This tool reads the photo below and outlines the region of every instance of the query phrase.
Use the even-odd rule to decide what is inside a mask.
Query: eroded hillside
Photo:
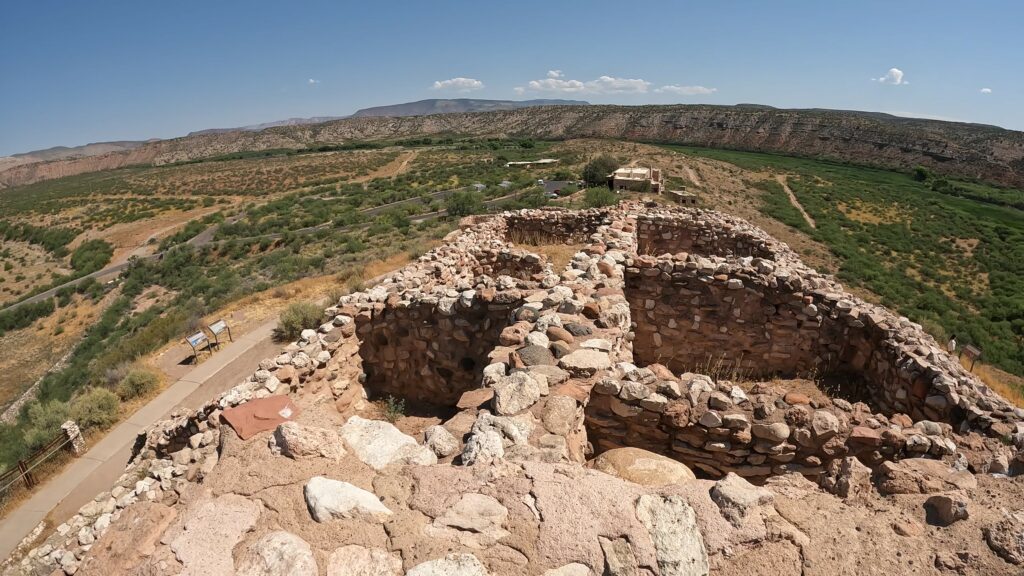
[[[9,186],[91,171],[143,163],[165,164],[243,151],[295,148],[363,140],[382,140],[429,135],[501,136],[555,139],[593,137],[682,144],[790,154],[899,169],[923,165],[941,174],[965,176],[1010,186],[1024,186],[1024,133],[983,125],[900,118],[882,114],[823,110],[787,110],[749,106],[672,105],[627,107],[623,106],[543,107],[480,113],[450,114],[413,117],[350,118],[321,124],[277,127],[257,132],[232,132],[197,135],[150,143],[130,151],[82,159],[22,165],[0,172],[0,185]]]

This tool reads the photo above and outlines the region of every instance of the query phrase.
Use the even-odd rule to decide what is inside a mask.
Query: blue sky
[[[0,155],[53,146],[122,139],[167,138],[206,128],[239,126],[293,117],[344,115],[363,107],[437,97],[519,98],[577,98],[596,103],[758,103],[776,106],[856,109],[993,124],[1024,130],[1024,3],[1016,1],[741,1],[725,2],[556,0],[503,2],[457,1],[274,2],[257,0],[189,2],[3,0],[0,48]]]

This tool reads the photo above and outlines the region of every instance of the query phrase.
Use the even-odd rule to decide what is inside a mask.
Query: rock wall
[[[707,256],[718,256],[774,258],[779,243],[764,233],[741,220],[717,213],[712,219],[705,213],[694,212],[679,214],[642,214],[637,217],[637,253],[651,255],[691,253]]]
[[[1024,415],[969,374],[916,324],[846,293],[837,282],[804,266],[789,248],[739,220],[712,212],[625,204],[615,209],[566,212],[527,210],[469,223],[409,266],[384,277],[370,289],[345,296],[325,311],[323,324],[308,329],[236,387],[197,410],[177,414],[142,434],[133,462],[112,491],[97,498],[22,561],[20,574],[44,574],[59,566],[73,574],[91,542],[136,501],[171,502],[216,469],[225,437],[220,411],[258,398],[285,393],[301,406],[333,406],[360,430],[380,427],[358,416],[367,407],[368,396],[392,395],[405,399],[411,414],[421,405],[447,406],[453,415],[425,432],[423,447],[413,439],[402,440],[411,452],[394,451],[394,462],[472,466],[508,462],[581,463],[613,447],[634,446],[668,456],[711,478],[734,474],[759,479],[794,472],[816,479],[853,458],[879,470],[902,458],[957,458],[958,433],[978,433],[1015,442],[1014,459],[1024,465]],[[860,402],[787,390],[766,382],[735,384],[721,373],[701,374],[693,370],[706,356],[733,360],[746,375],[851,372],[861,376]],[[521,229],[526,240],[585,244],[563,270],[554,270],[544,258],[508,241]],[[351,445],[363,434],[353,433],[349,447],[376,463],[380,450]]]
[[[874,413],[863,403],[852,404],[840,399],[824,402],[761,383],[747,390],[726,381],[714,382],[709,376],[687,373],[677,377],[661,364],[648,368],[625,367],[614,377],[599,381],[586,408],[588,437],[598,452],[621,447],[636,447],[671,456],[716,478],[732,472],[745,477],[763,478],[794,472],[813,477],[821,475],[829,461],[852,456],[871,466],[899,458],[929,456],[938,458],[955,452],[956,446],[950,438],[951,426],[930,422],[913,423],[905,414],[890,419]]]
[[[592,210],[567,212],[555,210],[526,212],[510,215],[504,219],[506,223],[506,233],[505,240],[518,244],[575,243],[587,242],[593,234],[597,232],[601,226],[607,223],[608,210]]]
[[[376,393],[387,394],[421,403],[452,406],[465,391],[478,387],[489,353],[497,344],[499,334],[508,322],[509,313],[521,301],[513,296],[497,298],[494,290],[465,291],[452,297],[432,298],[381,304],[361,311],[355,316],[366,386]]]

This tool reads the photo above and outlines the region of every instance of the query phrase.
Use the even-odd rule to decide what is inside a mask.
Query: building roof
[[[505,166],[507,167],[516,166],[527,166],[537,164],[550,164],[557,163],[559,159],[545,158],[529,161],[519,161],[507,162]]]
[[[616,179],[641,180],[647,180],[651,179],[651,169],[644,167],[624,167],[616,170],[609,176]]]

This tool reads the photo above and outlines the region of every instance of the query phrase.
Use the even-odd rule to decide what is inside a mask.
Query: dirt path
[[[703,185],[695,170],[694,170],[689,166],[683,166],[688,176],[688,179],[692,182],[694,186],[699,187],[703,187]]]
[[[401,174],[405,172],[408,166],[418,155],[419,150],[414,150],[398,155],[395,159],[364,176],[351,179],[350,181],[356,183],[366,182],[378,178],[390,178]]]
[[[808,214],[799,202],[795,195],[789,187],[787,181],[787,175],[776,175],[776,179],[781,185],[787,194],[790,202],[801,214],[810,227],[816,229],[816,224],[812,217]]]

